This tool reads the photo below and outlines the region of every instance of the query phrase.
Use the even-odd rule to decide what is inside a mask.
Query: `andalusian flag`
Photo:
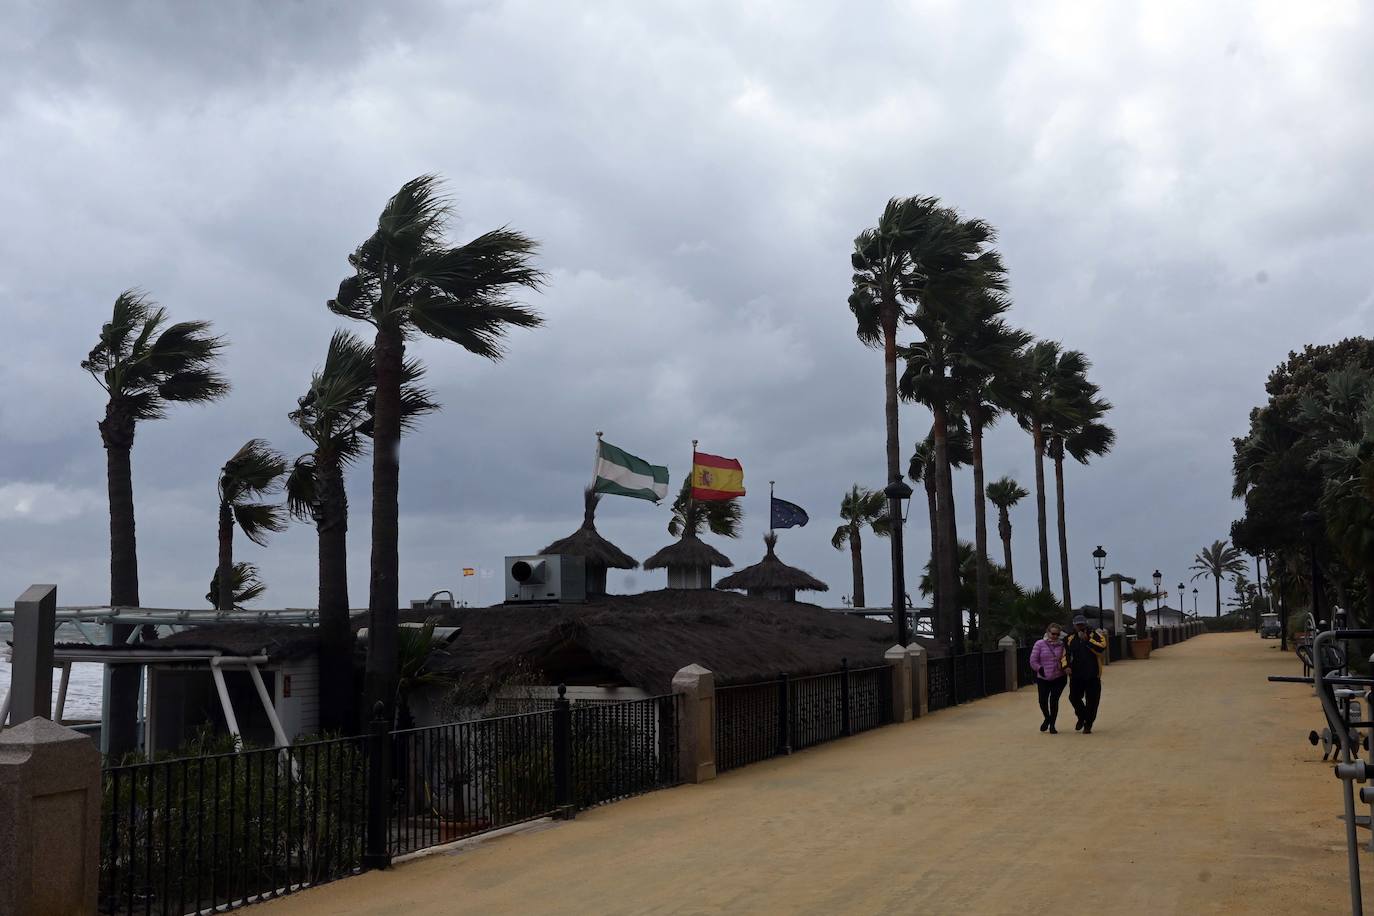
[[[738,460],[726,458],[695,451],[692,474],[692,498],[700,501],[727,500],[745,496],[742,466]]]
[[[598,454],[595,467],[594,492],[645,499],[657,502],[667,496],[668,482],[668,470],[666,466],[656,466],[598,439]]]

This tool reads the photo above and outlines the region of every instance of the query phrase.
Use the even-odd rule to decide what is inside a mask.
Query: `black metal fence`
[[[1004,650],[985,651],[929,659],[927,663],[927,709],[932,712],[1006,691],[1009,687],[1007,682]],[[1029,669],[1029,648],[1017,649],[1019,677],[1029,684],[1033,679],[1033,673]]]
[[[231,907],[276,896],[353,873],[361,867],[368,760],[366,736],[272,749],[110,767],[103,774],[102,850],[99,903],[102,912],[157,914],[167,916]]]
[[[640,700],[573,707],[562,696],[551,710],[390,732],[379,722],[367,736],[291,746],[114,767],[105,770],[99,909],[104,913],[172,916],[233,908],[345,876],[397,856],[545,816],[563,814],[679,783],[677,738],[680,697],[667,695]]]
[[[884,725],[893,721],[891,666],[885,665],[852,670],[844,663],[838,672],[792,678],[785,674],[771,681],[716,688],[716,770],[724,771]]]
[[[1030,658],[1032,650],[1031,646],[1023,646],[1016,649],[1017,661],[1017,675],[1019,684],[1026,685],[1034,683],[1036,675],[1031,666]]]

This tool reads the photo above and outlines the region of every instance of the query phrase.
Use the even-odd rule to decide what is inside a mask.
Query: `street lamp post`
[[[1161,589],[1162,575],[1158,568],[1153,574],[1152,579],[1153,579],[1156,595],[1156,625],[1160,624],[1159,616],[1161,596]]]
[[[1178,597],[1180,604],[1180,622],[1181,624],[1186,616],[1186,614],[1184,607],[1185,585],[1181,581],[1178,585]]]
[[[1102,591],[1103,582],[1102,575],[1105,565],[1107,553],[1099,544],[1092,554],[1097,575],[1098,591],[1098,630],[1103,629],[1103,619],[1104,615]]]
[[[909,644],[909,634],[905,597],[903,530],[902,500],[909,500],[913,490],[899,477],[895,477],[883,491],[889,501],[890,536],[892,540],[892,607],[898,645],[905,646]]]
[[[1194,605],[1194,618],[1198,617],[1198,609],[1197,605],[1198,601],[1198,590],[1195,586],[1192,590]]]

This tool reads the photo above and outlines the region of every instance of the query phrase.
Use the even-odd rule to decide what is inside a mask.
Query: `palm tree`
[[[266,586],[261,580],[257,566],[247,562],[235,562],[231,571],[230,582],[232,590],[231,610],[242,610],[244,605],[259,598],[266,590]],[[218,568],[210,580],[209,590],[205,596],[207,601],[214,607],[219,608],[220,578]]]
[[[535,289],[542,285],[543,275],[531,262],[538,245],[524,234],[504,228],[488,232],[462,246],[450,247],[444,234],[452,213],[436,176],[424,175],[407,182],[384,206],[376,230],[348,259],[356,273],[341,283],[336,298],[327,303],[333,313],[371,324],[376,329],[374,358],[376,385],[373,443],[372,546],[369,598],[368,695],[372,702],[382,702],[389,716],[396,695],[399,588],[398,524],[399,466],[406,339],[417,333],[455,343],[469,352],[490,360],[502,358],[504,338],[511,328],[533,328],[543,324],[537,312],[509,298],[516,287]]]
[[[1220,582],[1223,577],[1245,572],[1248,567],[1241,550],[1228,546],[1226,539],[1216,541],[1196,554],[1190,570],[1197,570],[1189,581],[1194,581],[1204,576],[1211,576],[1214,580],[1216,596],[1216,617],[1221,616],[1221,605]]]
[[[1019,378],[1021,389],[1017,395],[1013,411],[1021,427],[1031,434],[1034,453],[1035,481],[1041,586],[1043,590],[1050,591],[1044,461],[1050,433],[1057,423],[1063,423],[1077,393],[1074,382],[1085,377],[1087,369],[1086,357],[1079,351],[1066,350],[1056,341],[1037,341],[1024,352]],[[1072,606],[1065,600],[1065,607]]]
[[[862,528],[869,525],[878,536],[887,536],[890,525],[885,494],[880,491],[868,490],[855,484],[842,500],[839,514],[844,521],[834,532],[831,542],[836,551],[848,545],[850,550],[853,581],[853,607],[866,607],[862,557],[861,534]]]
[[[721,500],[694,500],[691,495],[691,479],[686,477],[672,506],[668,529],[669,535],[696,538],[706,529],[716,535],[733,538],[738,537],[743,512],[737,499]]]
[[[250,439],[223,465],[218,482],[219,507],[218,520],[218,575],[220,579],[218,610],[233,610],[234,584],[233,535],[236,524],[254,544],[265,546],[267,535],[284,530],[286,509],[281,505],[256,501],[277,491],[287,470],[286,458],[260,439]]]
[[[981,250],[983,243],[992,239],[992,228],[978,221],[962,222],[955,211],[942,205],[936,197],[890,199],[876,227],[862,231],[855,239],[851,262],[853,273],[849,306],[857,321],[857,336],[865,345],[883,347],[884,365],[887,476],[890,483],[901,479],[897,401],[897,327],[900,322],[913,323],[918,305],[1001,273],[1001,263],[995,252]],[[955,555],[952,540],[940,566],[946,589],[953,592]],[[892,547],[895,584],[904,584],[900,532],[894,532]],[[943,473],[947,468],[944,416],[940,416],[936,463]],[[947,492],[940,501],[944,511],[952,514],[952,499]],[[948,489],[937,480],[939,492]]]
[[[914,450],[908,466],[908,478],[923,485],[926,495],[930,529],[931,569],[938,569],[939,551],[944,548],[946,537],[957,537],[957,520],[951,511],[947,523],[941,518],[937,495],[934,435],[933,428]],[[935,630],[941,638],[952,638],[956,631],[962,631],[959,608],[946,608],[937,575],[930,588],[923,590],[932,595],[932,604],[935,610]],[[967,424],[961,416],[957,425],[951,428],[948,440],[949,467],[951,471],[969,464],[972,459],[971,433]],[[971,622],[976,629],[976,618],[971,618]]]
[[[1167,593],[1158,593],[1152,589],[1137,586],[1122,595],[1123,600],[1134,603],[1136,610],[1136,638],[1144,639],[1149,638],[1146,603],[1160,598],[1167,597]]]
[[[131,460],[136,427],[139,421],[161,419],[171,403],[206,403],[222,397],[230,387],[216,369],[223,342],[209,333],[209,322],[196,321],[168,325],[166,312],[138,290],[127,290],[116,296],[110,321],[103,325],[97,344],[80,364],[108,394],[104,418],[98,425],[106,453],[110,532],[110,606],[138,607],[140,603]],[[107,752],[116,758],[134,749],[137,743],[136,724],[140,674],[136,666],[113,666],[109,671]],[[132,637],[134,626],[116,625],[113,632],[114,641],[122,643]]]
[[[1085,373],[1090,364],[1085,356],[1081,361],[1085,372],[1076,377],[1062,379],[1067,392],[1065,403],[1066,409],[1053,418],[1049,427],[1048,452],[1054,463],[1058,544],[1064,602],[1066,607],[1072,607],[1067,542],[1063,466],[1066,453],[1085,466],[1091,458],[1108,454],[1115,442],[1115,432],[1100,421],[1113,406],[1098,395],[1099,387],[1088,381]]]
[[[998,508],[999,514],[998,528],[1004,551],[1004,564],[1009,578],[1014,578],[1011,545],[1012,528],[1009,515],[1010,508],[1030,494],[1009,476],[1003,476],[987,486],[986,494],[989,501]]]
[[[314,522],[318,543],[318,602],[320,635],[321,727],[328,732],[341,732],[356,726],[352,677],[353,636],[350,628],[347,556],[348,502],[344,479],[345,469],[362,456],[372,432],[375,377],[373,347],[348,332],[336,331],[330,341],[323,367],[312,375],[310,386],[289,416],[314,447],[295,461],[286,482],[287,506],[293,517]],[[423,371],[414,360],[403,362],[402,425],[404,429],[415,417],[436,409],[427,392],[415,386]]]

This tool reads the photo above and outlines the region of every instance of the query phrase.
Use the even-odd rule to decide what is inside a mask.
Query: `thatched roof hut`
[[[596,530],[594,517],[597,505],[601,497],[589,487],[584,491],[584,517],[582,525],[571,535],[547,545],[540,553],[547,555],[559,554],[583,557],[586,571],[586,592],[588,596],[605,594],[608,568],[633,569],[638,567],[639,563],[603,537]]]
[[[711,567],[732,567],[732,563],[725,555],[704,542],[687,528],[678,541],[665,547],[646,560],[643,565],[646,570],[667,568],[669,589],[711,589]]]
[[[432,655],[428,670],[455,677],[465,692],[480,694],[520,677],[528,683],[636,687],[655,694],[670,691],[673,674],[689,664],[700,664],[715,673],[717,685],[770,679],[784,671],[797,676],[838,670],[842,658],[855,667],[882,664],[883,654],[893,643],[891,625],[829,611],[809,604],[784,603],[713,590],[686,592],[672,589],[631,595],[604,595],[580,605],[509,606],[429,612],[402,611],[403,620],[437,613],[445,626],[462,626],[461,636]],[[935,658],[945,654],[944,648],[921,639],[922,644]]]
[[[775,554],[777,536],[775,532],[769,532],[764,538],[766,553],[762,561],[739,571],[721,580],[715,585],[719,589],[745,590],[749,596],[761,597],[776,601],[795,602],[797,591],[828,591],[827,585],[804,571],[783,563]]]

